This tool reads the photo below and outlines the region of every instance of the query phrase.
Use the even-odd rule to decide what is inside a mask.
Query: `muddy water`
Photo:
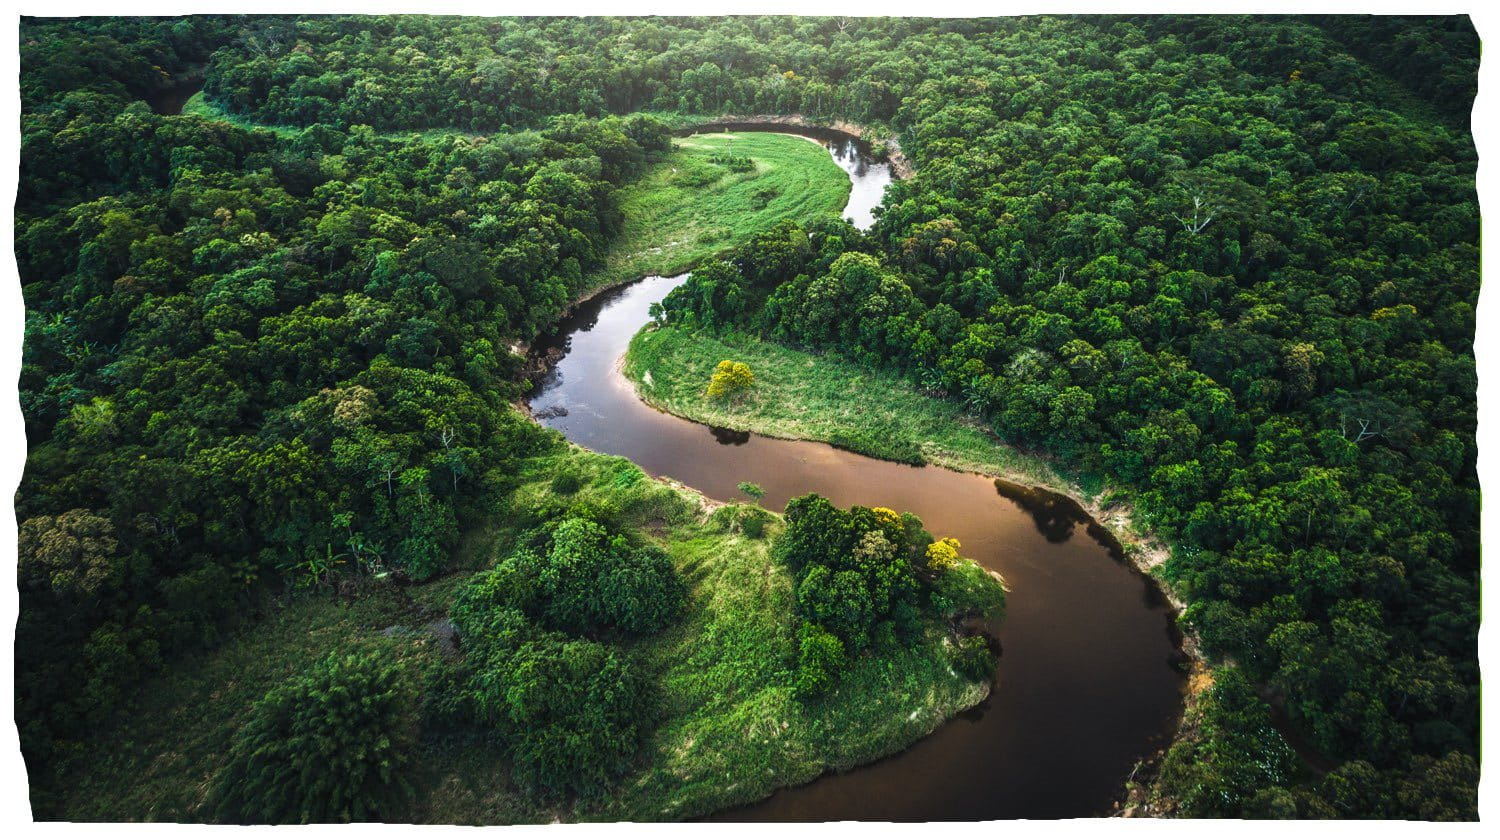
[[[673,477],[719,500],[737,497],[736,483],[751,480],[766,489],[765,506],[778,510],[793,496],[816,491],[841,506],[859,504],[913,511],[935,535],[959,538],[964,554],[1003,574],[1011,589],[1006,620],[995,629],[1002,651],[992,697],[899,755],[777,794],[762,802],[718,815],[728,820],[966,820],[1104,815],[1136,760],[1166,745],[1181,713],[1182,677],[1172,665],[1181,655],[1171,632],[1170,610],[1153,584],[1120,560],[1118,548],[1069,500],[969,474],[878,461],[818,443],[785,441],[708,427],[658,412],[641,403],[617,367],[632,335],[648,320],[647,310],[684,278],[649,277],[584,304],[549,343],[568,352],[531,398],[532,409],[572,440],[593,450],[628,457],[653,475]],[[845,215],[868,220],[867,207],[851,207]]]

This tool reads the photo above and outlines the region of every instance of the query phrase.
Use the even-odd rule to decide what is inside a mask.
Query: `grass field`
[[[761,798],[778,788],[805,782],[828,769],[845,769],[902,749],[986,695],[989,685],[969,681],[950,670],[944,630],[935,624],[916,647],[878,650],[855,662],[834,693],[810,705],[794,700],[789,686],[793,647],[790,577],[769,557],[769,542],[781,526],[777,516],[761,538],[746,537],[736,525],[742,506],[715,507],[697,494],[649,478],[626,459],[597,455],[569,446],[554,455],[532,459],[521,468],[523,484],[484,541],[505,552],[527,510],[557,503],[551,480],[563,471],[580,477],[584,485],[564,501],[643,535],[668,551],[691,590],[686,618],[656,637],[634,643],[629,652],[662,686],[665,718],[643,749],[637,767],[608,799],[572,804],[537,802],[512,789],[502,749],[483,738],[428,737],[411,776],[419,805],[409,818],[420,822],[485,824],[566,820],[658,820],[690,817]],[[38,816],[76,820],[133,820],[194,821],[229,741],[255,701],[282,680],[336,648],[378,646],[416,669],[444,655],[428,625],[445,613],[470,572],[461,572],[409,589],[410,604],[387,589],[371,586],[350,604],[326,595],[301,595],[211,653],[178,664],[144,688],[114,728],[100,734],[65,785],[67,800]]]
[[[742,334],[712,336],[670,326],[643,330],[633,338],[623,369],[645,401],[663,410],[707,424],[784,438],[825,441],[878,458],[907,462],[928,463],[1056,488],[1090,500],[1101,490],[1095,482],[1062,475],[1049,462],[1005,446],[954,401],[926,396],[905,378],[828,355],[813,355]],[[727,401],[709,400],[704,390],[715,365],[724,358],[747,363],[755,375],[755,385],[741,396]]]
[[[588,289],[602,288],[650,274],[674,275],[745,241],[749,236],[788,218],[804,224],[827,215],[838,216],[847,201],[851,187],[849,179],[822,146],[798,136],[760,132],[702,134],[674,140],[674,150],[641,179],[621,189],[620,200],[625,219],[624,230],[611,245],[604,267],[589,278]],[[754,168],[743,172],[709,160],[716,157],[750,158]]]

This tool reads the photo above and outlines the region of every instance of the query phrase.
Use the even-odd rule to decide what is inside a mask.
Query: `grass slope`
[[[848,178],[823,147],[802,137],[762,132],[704,134],[674,139],[674,149],[639,180],[621,189],[620,204],[625,220],[624,229],[611,245],[605,265],[589,279],[588,288],[599,289],[651,274],[670,275],[689,270],[692,266],[746,241],[750,236],[787,218],[806,224],[826,215],[837,216],[845,205],[852,187]],[[709,160],[716,156],[749,157],[754,170],[738,172]]]
[[[704,423],[783,438],[825,441],[878,458],[908,462],[928,462],[957,470],[972,471],[1061,488],[1092,498],[1100,489],[1089,482],[1070,481],[1046,461],[1005,446],[953,401],[927,396],[901,376],[868,368],[830,355],[815,355],[742,334],[711,336],[672,326],[643,330],[632,339],[623,370],[646,402],[663,410]],[[714,366],[723,358],[750,364],[756,385],[738,397],[720,402],[708,399],[705,390]]]
[[[411,778],[417,789],[416,822],[486,824],[567,820],[656,820],[688,817],[759,799],[777,788],[808,781],[828,769],[847,769],[901,749],[986,695],[989,685],[969,681],[950,670],[943,629],[935,624],[915,648],[879,650],[857,661],[833,694],[807,706],[793,699],[789,686],[793,647],[790,575],[770,560],[768,543],[781,526],[777,516],[761,538],[746,537],[736,524],[744,506],[714,506],[695,493],[651,479],[629,461],[569,448],[525,463],[519,488],[491,538],[497,555],[512,542],[515,524],[561,506],[607,518],[617,526],[636,530],[668,551],[690,588],[689,612],[679,624],[629,650],[663,688],[665,719],[643,749],[638,767],[607,800],[584,803],[540,803],[513,790],[502,750],[486,739],[426,736]],[[37,816],[75,820],[194,820],[233,733],[263,693],[334,648],[377,646],[417,670],[446,655],[428,626],[450,606],[471,570],[409,589],[410,604],[385,588],[370,586],[350,604],[326,595],[302,595],[212,652],[180,664],[144,688],[114,728],[99,737],[71,775],[58,813]],[[552,480],[562,472],[579,476],[584,486],[565,498],[553,493]]]

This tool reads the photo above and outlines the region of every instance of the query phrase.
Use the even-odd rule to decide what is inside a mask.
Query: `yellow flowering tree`
[[[754,377],[750,368],[746,363],[723,360],[716,367],[707,390],[708,398],[719,399],[744,391],[753,385]]]
[[[928,545],[926,553],[927,567],[934,572],[944,572],[953,566],[959,558],[958,550],[961,546],[958,540],[951,538],[943,538]]]

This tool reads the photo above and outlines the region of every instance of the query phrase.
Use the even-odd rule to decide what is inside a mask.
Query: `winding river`
[[[993,692],[983,704],[944,725],[902,753],[843,774],[832,774],[714,818],[736,821],[877,820],[973,820],[1105,816],[1138,760],[1166,746],[1181,716],[1183,683],[1169,606],[1154,583],[1123,561],[1117,544],[1071,500],[971,474],[880,461],[818,443],[781,440],[705,426],[656,411],[640,401],[617,367],[631,337],[648,319],[648,308],[681,282],[682,277],[649,277],[598,296],[578,308],[540,348],[556,347],[566,352],[530,400],[539,419],[588,449],[627,457],[655,476],[670,476],[718,500],[736,498],[738,481],[753,481],[766,489],[765,506],[778,510],[793,496],[816,491],[839,505],[877,505],[915,512],[934,534],[959,538],[964,554],[1003,574],[1010,588],[1007,618],[993,630],[1003,649]],[[854,141],[817,134],[855,184],[845,215],[867,228],[890,175],[889,166],[869,159]]]

